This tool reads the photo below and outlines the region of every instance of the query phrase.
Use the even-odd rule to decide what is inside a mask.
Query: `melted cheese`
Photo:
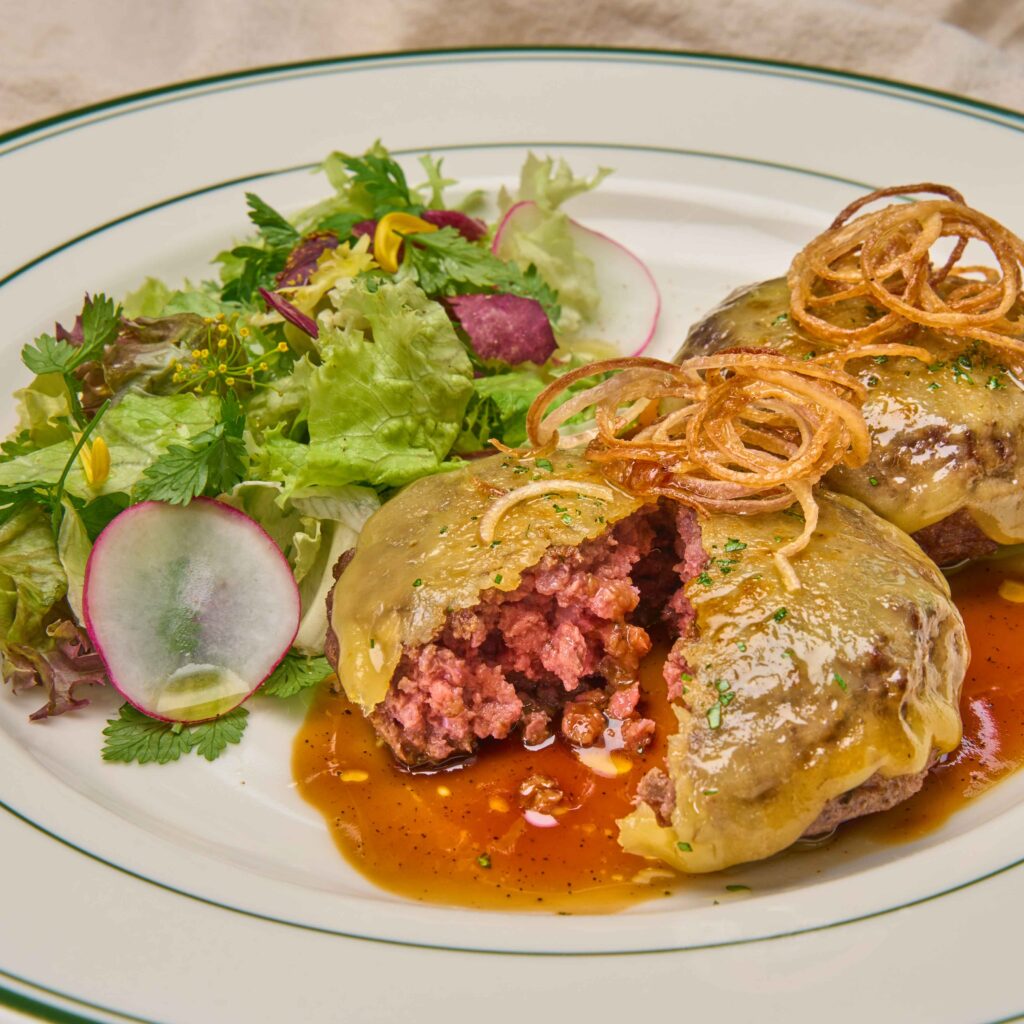
[[[577,453],[559,452],[550,456],[551,470],[500,455],[468,463],[465,468],[421,479],[404,489],[369,519],[358,540],[355,555],[335,589],[331,625],[339,643],[338,675],[348,697],[368,712],[383,700],[404,648],[422,645],[437,635],[450,611],[476,606],[484,589],[515,590],[524,570],[536,565],[548,548],[557,545],[574,546],[605,533],[610,526],[640,508],[642,501],[612,487],[610,502],[560,490],[513,506],[498,523],[493,546],[482,543],[478,524],[498,494],[523,485],[551,478],[608,485],[596,468]]]
[[[1024,543],[1024,395],[1018,379],[1005,368],[1004,358],[984,345],[950,338],[922,329],[902,340],[925,348],[935,356],[930,366],[914,359],[864,360],[847,365],[870,391],[862,410],[873,442],[870,460],[858,469],[836,468],[827,479],[831,486],[862,501],[885,518],[911,534],[965,508],[986,534],[1001,544]],[[734,346],[767,346],[796,357],[829,351],[829,345],[793,327],[788,318],[789,295],[785,280],[777,279],[747,288],[730,297],[692,330],[677,359]],[[844,327],[867,322],[865,308],[853,306],[841,320]]]
[[[697,638],[680,643],[693,677],[676,711],[680,731],[668,741],[667,767],[677,793],[671,828],[662,827],[645,804],[620,822],[620,840],[626,851],[662,859],[685,872],[704,872],[766,857],[789,846],[814,822],[828,801],[878,774],[889,777],[922,772],[934,751],[950,751],[960,741],[959,694],[969,655],[965,631],[943,576],[908,537],[852,499],[820,493],[820,522],[810,546],[794,561],[803,588],[787,593],[773,565],[772,552],[798,534],[801,524],[788,514],[701,517],[704,545],[712,558],[705,576],[689,583],[686,591],[697,613]],[[747,547],[729,552],[730,538]]]

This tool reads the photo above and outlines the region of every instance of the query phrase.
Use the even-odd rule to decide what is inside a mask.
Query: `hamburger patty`
[[[374,727],[399,760],[408,765],[437,763],[472,752],[483,738],[503,739],[521,725],[527,744],[541,743],[557,729],[569,741],[586,747],[599,739],[609,717],[620,720],[626,746],[642,750],[653,736],[654,723],[637,714],[639,661],[652,646],[646,627],[662,619],[676,636],[688,628],[694,614],[681,588],[706,563],[695,514],[689,509],[668,510],[647,508],[619,522],[606,535],[574,547],[551,547],[514,590],[486,589],[475,607],[450,612],[439,635],[427,643],[404,651],[384,700],[371,714]],[[328,657],[337,658],[337,639],[330,637]],[[339,565],[339,585],[344,586],[343,565]]]
[[[889,810],[919,792],[929,774],[927,770],[918,773],[893,777],[884,777],[877,773],[859,786],[829,801],[818,817],[804,833],[804,837],[811,838],[828,835],[845,822],[874,813]],[[669,825],[675,805],[675,788],[664,770],[656,768],[649,771],[640,782],[636,797],[636,803],[645,803],[653,808],[661,825]]]
[[[929,350],[934,361],[926,364],[911,358],[867,358],[848,364],[868,391],[862,410],[873,443],[869,461],[860,468],[837,467],[826,479],[831,487],[858,499],[912,536],[937,564],[946,566],[991,553],[1001,544],[1024,543],[1024,495],[1019,482],[1024,471],[1024,401],[1017,375],[1005,363],[1005,357],[979,342],[967,343],[918,327],[899,340]],[[825,352],[830,346],[790,323],[788,288],[783,278],[740,288],[692,328],[676,360],[711,354],[733,347],[767,347],[797,358]],[[847,327],[865,322],[870,312],[852,302],[843,312]]]

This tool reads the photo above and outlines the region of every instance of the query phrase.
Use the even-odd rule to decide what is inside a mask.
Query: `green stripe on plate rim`
[[[857,90],[939,108],[1017,131],[1024,131],[1024,113],[954,93],[858,73],[796,63],[702,52],[647,49],[549,46],[411,50],[399,53],[376,53],[272,65],[208,76],[121,96],[34,122],[0,135],[0,157],[52,137],[102,121],[157,106],[217,92],[246,88],[273,80],[345,73],[379,65],[381,69],[437,63],[490,63],[533,60],[578,61],[701,66],[740,73],[782,77]],[[45,135],[46,129],[67,126]],[[26,141],[11,146],[23,137]]]
[[[873,191],[877,186],[857,180],[793,165],[733,154],[650,145],[589,142],[558,143],[539,141],[507,141],[503,142],[454,144],[435,147],[391,150],[398,157],[428,152],[443,153],[520,148],[581,149],[597,149],[639,152],[718,160],[804,175],[867,191]],[[0,279],[0,289],[24,273],[82,242],[139,217],[166,207],[226,188],[315,168],[317,164],[303,163],[287,167],[262,171],[215,183],[155,202],[94,227],[29,260]]]
[[[0,977],[12,983],[45,996],[53,997],[82,1008],[82,1012],[65,1008],[6,985],[0,984],[0,1006],[55,1024],[103,1024],[98,1017],[83,1015],[87,1011],[97,1012],[104,1015],[106,1021],[113,1020],[130,1024],[157,1024],[153,1020],[136,1016],[78,998],[10,973],[0,970]]]

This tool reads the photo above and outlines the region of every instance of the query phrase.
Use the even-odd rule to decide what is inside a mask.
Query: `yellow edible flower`
[[[297,309],[311,316],[317,305],[326,294],[343,280],[355,278],[359,273],[373,269],[378,265],[368,251],[370,243],[370,235],[361,235],[354,245],[346,241],[334,249],[326,249],[318,259],[317,266],[306,285],[278,288]]]
[[[400,212],[394,212],[386,215],[378,221],[374,236],[374,258],[381,268],[394,274],[398,268],[398,256],[403,240],[403,236],[412,233],[432,232],[437,230],[437,226],[411,214]]]
[[[86,443],[79,452],[79,458],[87,483],[92,487],[97,488],[103,485],[109,477],[111,463],[109,448],[102,437],[97,436],[94,441]]]

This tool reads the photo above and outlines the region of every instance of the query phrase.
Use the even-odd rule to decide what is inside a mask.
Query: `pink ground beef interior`
[[[597,742],[609,718],[619,719],[626,746],[641,750],[652,738],[655,724],[639,715],[638,665],[652,644],[647,630],[660,619],[674,637],[688,634],[695,618],[682,586],[707,564],[696,517],[691,510],[650,508],[623,520],[604,536],[573,548],[552,548],[512,592],[485,590],[477,607],[453,612],[439,636],[432,642],[404,653],[384,702],[373,713],[374,726],[400,760],[410,765],[435,764],[472,752],[482,739],[504,739],[519,727],[527,745],[538,745],[558,730],[578,746]]]

